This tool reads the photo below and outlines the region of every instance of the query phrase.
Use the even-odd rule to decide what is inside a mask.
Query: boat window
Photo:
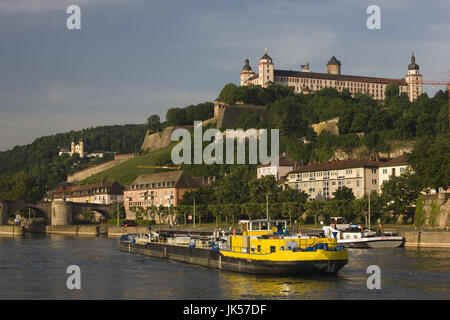
[[[270,246],[270,253],[272,253],[276,252],[276,247],[274,246]]]
[[[260,230],[259,227],[259,222],[252,222],[251,225],[251,230],[256,231],[256,230]]]
[[[261,229],[259,230],[269,230],[269,227],[267,222],[261,222]]]
[[[261,252],[261,247],[259,244],[257,247],[257,251],[260,252]]]

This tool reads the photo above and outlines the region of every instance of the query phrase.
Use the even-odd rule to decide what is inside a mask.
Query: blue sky
[[[266,47],[277,68],[298,70],[308,60],[313,71],[324,72],[326,63],[333,54],[342,62],[342,74],[348,74],[400,78],[405,76],[413,48],[424,79],[448,80],[450,48],[450,4],[449,0],[421,1],[416,0],[392,1],[340,0],[290,1],[225,1],[80,0],[2,0],[0,4],[0,150],[6,150],[18,145],[30,143],[39,136],[109,124],[144,123],[150,114],[159,114],[163,120],[168,108],[215,100],[224,84],[231,82],[239,84],[239,74],[247,57],[254,70]],[[66,27],[66,7],[74,3],[81,8],[81,30],[69,31]],[[366,26],[366,8],[373,3],[381,7],[381,30],[369,30]],[[424,87],[430,94],[442,87]]]

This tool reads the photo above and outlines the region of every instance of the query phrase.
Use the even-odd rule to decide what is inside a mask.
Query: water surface
[[[167,260],[120,252],[117,239],[61,236],[57,235],[37,236],[28,236],[21,238],[0,237],[0,299],[206,299],[211,300],[246,299],[437,299],[450,299],[450,249],[424,248],[368,249],[349,249],[349,262],[336,276],[280,277],[248,275],[180,263]],[[81,290],[68,290],[66,284],[69,275],[65,272],[69,265],[78,265],[81,270]],[[368,265],[378,265],[381,270],[381,290],[368,290],[366,283],[369,276],[366,272]]]

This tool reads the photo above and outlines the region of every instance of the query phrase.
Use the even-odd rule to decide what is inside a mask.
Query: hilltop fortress
[[[419,72],[419,66],[415,61],[413,52],[406,77],[399,79],[346,75],[341,74],[341,62],[333,55],[326,65],[327,73],[312,72],[309,67],[309,62],[302,66],[301,71],[275,69],[273,60],[268,54],[266,49],[265,53],[260,59],[257,74],[252,69],[247,58],[240,74],[240,86],[258,85],[265,88],[272,84],[294,87],[294,93],[309,93],[320,90],[326,87],[331,87],[341,92],[346,88],[353,96],[358,92],[372,96],[376,100],[384,100],[386,87],[390,84],[398,85],[400,94],[407,93],[411,102],[415,100],[423,93],[422,82],[422,76]],[[267,116],[265,107],[248,105],[238,102],[232,105],[216,100],[214,104],[214,117],[202,123],[206,125],[215,122],[218,129],[229,127],[234,125],[242,112],[250,110],[257,114],[261,121],[265,122]],[[178,127],[167,127],[162,132],[154,133],[147,133],[142,146],[142,150],[153,151],[167,146],[171,143],[170,139],[172,132]],[[333,133],[339,134],[336,128]],[[337,122],[337,118],[329,121]],[[182,126],[186,128],[192,128],[192,126]]]
[[[303,71],[283,70],[275,69],[272,58],[267,54],[267,48],[265,53],[261,58],[258,67],[258,74],[253,71],[247,58],[240,74],[240,86],[256,85],[266,87],[271,84],[289,86],[293,87],[296,93],[308,93],[319,90],[325,87],[332,87],[341,92],[345,89],[348,89],[352,95],[359,92],[371,95],[375,100],[383,100],[386,87],[389,84],[396,84],[399,86],[400,94],[404,92],[408,94],[410,101],[413,101],[422,94],[422,76],[419,72],[419,67],[415,62],[414,52],[411,58],[411,62],[408,66],[408,72],[405,78],[399,79],[382,78],[363,76],[341,75],[341,62],[333,55],[326,65],[327,73],[312,72],[309,68],[309,63],[302,65]]]

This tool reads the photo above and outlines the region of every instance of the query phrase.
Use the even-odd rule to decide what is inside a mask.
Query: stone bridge
[[[34,202],[20,201],[4,201],[0,200],[0,225],[6,225],[10,217],[14,217],[17,211],[27,208],[32,208],[39,212],[44,219],[47,225],[72,225],[75,217],[86,211],[93,211],[101,214],[108,219],[112,213],[111,205],[86,203],[80,203],[61,201],[38,201]]]

